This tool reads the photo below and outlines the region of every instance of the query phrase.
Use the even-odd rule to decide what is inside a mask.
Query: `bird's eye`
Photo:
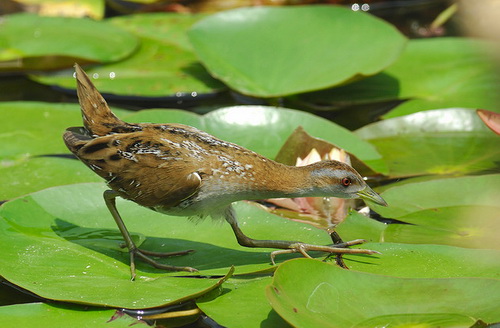
[[[350,185],[352,182],[350,178],[345,177],[345,179],[344,177],[341,181],[342,185],[346,187]]]

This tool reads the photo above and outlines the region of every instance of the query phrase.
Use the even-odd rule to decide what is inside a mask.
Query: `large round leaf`
[[[189,31],[189,36],[198,56],[211,73],[237,91],[245,94],[263,97],[274,97],[321,89],[340,84],[360,77],[373,75],[390,65],[399,55],[405,45],[405,38],[392,26],[379,19],[362,12],[354,12],[346,8],[333,6],[297,6],[295,7],[274,7],[244,8],[218,13],[199,22]]]
[[[5,102],[0,104],[0,131],[1,129],[0,140],[4,146],[0,149],[0,201],[16,197],[51,186],[81,182],[101,181],[98,177],[81,163],[74,160],[65,158],[43,157],[43,155],[70,154],[62,139],[63,132],[68,126],[81,124],[81,117],[79,105],[73,104],[59,104],[35,102]],[[119,114],[123,114],[124,110],[113,110]]]
[[[397,100],[408,100],[385,116],[387,117],[401,116],[423,110],[455,107],[476,108],[483,108],[498,112],[500,101],[498,90],[500,85],[500,79],[493,62],[486,52],[491,51],[492,45],[483,41],[461,38],[434,38],[410,40],[402,55],[396,62],[381,73],[363,80],[341,87],[313,93],[302,96],[302,100],[319,104],[331,108]]]
[[[388,226],[384,234],[384,240],[390,242],[395,242],[429,244],[441,244],[475,248],[483,248],[500,249],[500,243],[497,232],[500,227],[500,219],[498,215],[500,208],[499,206],[464,206],[457,205],[446,207],[427,209],[400,217],[399,220],[409,223],[411,225],[405,225],[397,224]]]
[[[223,286],[228,290],[220,296],[212,300],[196,302],[200,309],[219,324],[225,327],[238,328],[249,328],[253,327],[270,328],[286,328],[290,327],[272,308],[266,298],[265,293],[265,289],[272,281],[272,277],[254,277],[252,278],[241,278],[229,279]]]
[[[487,248],[500,249],[497,232],[500,227],[500,219],[498,215],[500,208],[498,201],[500,193],[500,175],[490,175],[440,179],[435,180],[411,183],[390,188],[381,194],[390,206],[386,208],[374,205],[376,211],[385,217],[397,219],[412,225],[403,225],[397,224],[389,225],[384,233],[384,240],[392,242],[444,244],[476,248]]]
[[[498,198],[500,191],[500,174],[490,174],[492,175],[472,176],[438,179],[429,181],[417,182],[390,188],[382,193],[384,199],[388,202],[389,206],[385,207],[373,205],[377,212],[385,217],[397,219],[427,209],[435,209],[453,206],[474,206],[499,207]]]
[[[130,308],[140,308],[158,306],[176,301],[180,298],[193,297],[217,285],[217,281],[209,279],[173,277],[187,275],[202,276],[225,275],[234,264],[237,274],[274,270],[269,257],[270,249],[245,248],[238,245],[229,224],[215,224],[209,219],[195,224],[184,217],[173,217],[161,214],[139,206],[131,202],[119,199],[117,205],[129,230],[138,244],[145,249],[157,251],[196,250],[194,254],[162,260],[170,264],[196,267],[201,272],[192,274],[183,272],[171,273],[153,268],[141,262],[137,263],[137,277],[135,282],[130,282],[129,259],[128,253],[120,247],[122,239],[102,198],[103,184],[77,184],[47,189],[3,204],[0,208],[0,275],[11,282],[46,298],[73,302]],[[274,239],[301,240],[309,243],[326,245],[332,241],[325,231],[275,216],[255,206],[238,202],[236,210],[242,230],[249,236],[258,239]],[[276,257],[278,262],[296,255]]]
[[[400,177],[431,174],[463,174],[497,168],[500,157],[500,138],[486,127],[474,111],[463,109],[444,109],[427,111],[373,123],[356,131],[357,135],[373,144],[382,155],[389,167],[389,176],[394,177]]]
[[[500,279],[500,250],[484,249],[474,249],[444,245],[426,244],[418,245],[387,242],[383,243],[370,243],[364,246],[380,252],[380,256],[365,256],[362,261],[352,257],[345,257],[345,262],[351,270],[397,277],[416,278],[444,278],[475,277]]]
[[[297,259],[282,264],[275,273],[272,285],[267,288],[267,295],[274,309],[286,320],[294,326],[303,327],[376,327],[380,325],[389,326],[409,326],[417,324],[436,327],[470,327],[479,319],[489,323],[500,321],[500,312],[497,305],[500,301],[500,280],[488,278],[397,278],[344,270],[336,266],[308,259]]]
[[[0,172],[0,201],[6,200],[21,196],[35,191],[54,186],[85,182],[98,182],[103,180],[79,161],[73,159],[52,157],[34,157],[16,161],[1,161]]]
[[[107,21],[116,26],[126,29],[135,34],[141,37],[163,41],[185,50],[191,51],[192,49],[186,33],[189,28],[197,21],[206,16],[206,14],[194,14],[164,13],[149,13],[143,14],[137,13],[133,15],[119,16],[111,18]]]
[[[2,132],[0,139],[3,145],[0,151],[0,160],[5,161],[7,160],[12,161],[18,160],[32,156],[46,154],[51,154],[67,152],[67,150],[62,139],[62,135],[65,129],[71,125],[71,122],[78,122],[81,118],[79,106],[75,104],[56,104],[36,102],[4,102],[0,104],[0,128]]]
[[[88,307],[60,304],[28,303],[30,304],[20,304],[0,307],[0,316],[2,319],[2,326],[6,328],[12,328],[37,326],[38,327],[65,328],[69,327],[90,328],[102,327],[117,328],[127,328],[131,327],[140,328],[145,328],[150,327],[147,323],[136,319],[111,309],[89,309]]]
[[[138,39],[129,32],[106,23],[83,19],[59,17],[44,17],[25,13],[5,16],[0,24],[0,62],[4,62],[0,67],[0,71],[35,70],[50,69],[66,67],[75,61],[90,62],[111,62],[123,59],[131,54],[138,47]]]
[[[185,30],[199,18],[196,16],[176,14],[151,14],[149,15],[136,15],[111,19],[106,22],[129,31],[140,37],[141,45],[138,51],[132,56],[118,63],[90,68],[86,70],[100,92],[123,96],[158,97],[172,96],[178,94],[190,94],[194,98],[204,93],[210,93],[222,89],[224,85],[210,76],[202,65],[197,62],[196,56],[192,53],[185,35]],[[47,74],[30,76],[36,81],[44,84],[55,85],[69,89],[76,89],[76,83],[73,75],[74,69]]]
[[[369,243],[367,247],[380,251],[383,255],[375,256],[366,256],[361,259],[345,256],[343,261],[353,270],[386,275],[396,277],[417,278],[460,278],[458,277],[500,278],[500,251],[488,250],[474,250],[448,246],[399,244],[383,243],[379,244]],[[265,277],[252,279],[235,277],[228,280],[224,285],[226,292],[214,299],[201,301],[197,303],[204,312],[220,324],[230,327],[288,327],[287,323],[283,323],[265,299],[264,290],[270,283],[271,277]],[[308,279],[306,274],[315,266],[306,268],[303,276],[305,281],[296,282],[295,289],[302,290]],[[342,225],[350,221],[353,217],[349,217]],[[412,313],[403,317],[411,317]],[[354,300],[350,297],[351,305]]]
[[[67,127],[78,125],[82,125],[80,109],[79,105],[75,104],[59,104],[39,102],[0,102],[0,131],[1,129],[0,140],[3,145],[0,149],[0,160],[19,160],[31,156],[52,154],[69,153],[63,141],[62,135]],[[112,109],[118,115],[123,115],[126,111],[118,109]]]

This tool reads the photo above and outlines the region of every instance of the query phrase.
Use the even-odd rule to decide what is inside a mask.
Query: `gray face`
[[[350,198],[359,198],[359,197],[370,200],[380,205],[387,206],[386,202],[375,192],[370,188],[359,174],[350,166],[344,163],[336,161],[324,161],[316,163],[310,165],[311,169],[311,176],[314,182],[315,189],[323,196],[327,197]]]

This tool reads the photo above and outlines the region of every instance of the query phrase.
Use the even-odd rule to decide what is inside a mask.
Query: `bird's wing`
[[[196,193],[202,183],[200,175],[196,169],[199,165],[193,165],[193,160],[188,151],[177,143],[163,138],[161,134],[149,133],[142,131],[131,133],[114,134],[93,139],[79,136],[76,132],[66,131],[65,140],[70,143],[75,143],[74,154],[96,173],[107,180],[109,186],[123,197],[135,201],[141,205],[149,207],[160,206],[169,207],[174,206]]]

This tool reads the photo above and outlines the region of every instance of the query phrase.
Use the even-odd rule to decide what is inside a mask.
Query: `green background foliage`
[[[472,327],[476,322],[500,323],[500,244],[498,240],[500,185],[500,140],[475,114],[477,107],[498,112],[500,81],[488,56],[492,50],[490,43],[461,37],[408,40],[392,25],[369,14],[334,6],[292,6],[237,9],[213,14],[137,14],[103,19],[48,17],[26,14],[6,15],[0,23],[0,71],[6,74],[23,73],[29,82],[54,87],[59,94],[65,93],[64,104],[41,101],[0,101],[0,201],[0,260],[0,318],[3,326],[38,325],[92,327],[126,327],[147,324],[124,314],[119,309],[167,311],[175,317],[155,324],[180,325],[198,320],[177,312],[179,303],[182,309],[199,309],[219,324],[229,327],[373,327],[383,325],[394,327]],[[130,281],[128,252],[121,248],[122,238],[102,199],[105,183],[81,163],[70,157],[62,139],[64,128],[82,125],[79,107],[75,102],[72,63],[81,63],[105,98],[122,102],[112,110],[126,122],[185,123],[274,159],[291,133],[300,125],[307,133],[344,149],[375,172],[368,180],[391,206],[385,208],[369,203],[374,219],[352,210],[336,230],[345,241],[364,237],[368,243],[359,247],[376,250],[382,254],[343,256],[350,270],[341,269],[321,254],[312,254],[317,259],[303,259],[296,255],[279,255],[276,267],[270,264],[269,249],[247,249],[238,245],[229,225],[206,220],[198,222],[156,213],[125,200],[118,200],[118,207],[135,241],[143,248],[158,251],[196,249],[196,253],[166,260],[169,264],[194,266],[201,271],[194,273],[163,272],[139,262],[136,282]],[[242,201],[234,205],[243,231],[253,238],[298,240],[315,244],[330,244],[332,239],[324,230],[269,213],[262,205]],[[353,131],[319,115],[335,110],[346,112],[353,122],[358,115],[355,108],[380,106],[397,101],[379,120]],[[201,102],[190,111],[173,109],[187,99]],[[88,16],[102,18],[97,5]],[[172,109],[150,108],[137,100]],[[309,114],[306,109],[315,108],[323,111]],[[19,294],[12,286],[32,295]]]

